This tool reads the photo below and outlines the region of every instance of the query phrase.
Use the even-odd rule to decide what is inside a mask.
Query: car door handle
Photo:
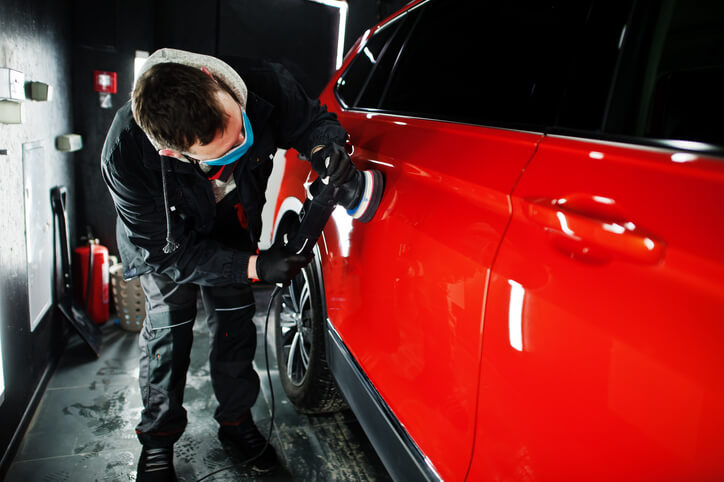
[[[567,203],[568,199],[537,199],[524,201],[528,217],[534,222],[548,231],[558,235],[558,239],[567,238],[568,243],[558,243],[564,250],[582,255],[606,253],[644,264],[656,264],[662,259],[665,251],[665,242],[656,239],[628,220],[624,220],[618,215],[606,216],[598,206],[588,209],[574,202]],[[613,200],[607,199],[607,205],[614,205]],[[588,206],[594,206],[589,198]]]

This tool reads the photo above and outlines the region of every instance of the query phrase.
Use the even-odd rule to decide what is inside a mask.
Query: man
[[[143,447],[138,466],[138,480],[176,480],[172,448],[188,423],[182,403],[198,295],[202,297],[211,336],[210,371],[213,388],[219,404],[214,416],[220,425],[219,438],[244,460],[255,457],[251,464],[259,472],[271,471],[277,463],[275,451],[260,434],[249,412],[259,392],[259,378],[252,366],[257,334],[251,318],[256,310],[250,283],[256,279],[275,284],[291,280],[310,259],[286,253],[279,244],[257,254],[265,190],[276,148],[294,148],[311,160],[315,171],[337,185],[347,179],[355,169],[342,147],[347,134],[327,108],[308,98],[297,82],[280,65],[236,59],[225,63],[217,58],[164,48],[149,57],[133,91],[131,102],[120,108],[107,135],[102,154],[102,172],[118,213],[117,240],[126,278],[139,277],[145,294],[147,314],[139,341],[141,354],[139,379],[144,408],[136,432]]]

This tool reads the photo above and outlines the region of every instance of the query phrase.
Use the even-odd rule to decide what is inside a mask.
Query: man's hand
[[[256,278],[271,283],[285,283],[289,281],[293,278],[300,272],[301,268],[310,262],[313,257],[307,258],[301,255],[289,254],[284,248],[280,241],[271,246],[269,250],[261,251],[256,258],[255,270]],[[253,274],[251,268],[249,272],[251,278]]]
[[[349,180],[355,170],[355,167],[343,146],[334,143],[324,146],[317,146],[312,150],[311,159],[312,168],[318,173],[319,177],[323,179],[328,177],[330,182],[336,186],[340,186]]]

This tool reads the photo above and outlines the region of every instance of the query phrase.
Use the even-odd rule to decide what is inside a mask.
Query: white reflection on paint
[[[389,167],[394,167],[394,165],[389,163],[370,159],[369,162],[377,164],[382,165]]]
[[[649,238],[645,238],[643,241],[645,246],[650,250],[653,250],[655,246],[655,243]]]
[[[565,215],[561,212],[557,212],[556,215],[560,223],[561,228],[564,233],[570,235],[574,235],[575,233],[569,228]]]
[[[341,206],[337,206],[332,213],[332,218],[333,218],[338,231],[341,254],[345,258],[349,256],[350,246],[350,237],[352,229],[352,224],[353,218],[347,214],[347,210]]]
[[[593,159],[602,159],[604,158],[604,154],[602,152],[596,151],[590,151],[589,153],[589,157]]]
[[[613,199],[602,196],[600,196],[594,195],[593,198],[595,201],[603,204],[612,205],[616,203]]]
[[[508,319],[509,327],[509,341],[511,346],[518,351],[523,351],[522,328],[522,314],[525,291],[522,285],[512,280],[507,280],[511,288]]]
[[[687,153],[675,153],[671,155],[671,160],[674,162],[680,163],[684,163],[694,161],[698,158],[695,154]]]
[[[602,223],[602,228],[607,231],[611,232],[615,234],[623,234],[625,231],[625,227],[615,223],[604,223],[603,225]]]

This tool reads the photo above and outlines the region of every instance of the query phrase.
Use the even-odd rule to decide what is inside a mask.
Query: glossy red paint
[[[720,246],[724,235],[721,208],[724,204],[724,162],[674,151],[546,137],[513,193],[513,218],[495,262],[486,312],[477,435],[470,480],[564,480],[577,473],[582,480],[719,480],[724,472],[724,417],[720,408],[724,405],[724,252]]]
[[[341,120],[353,136],[357,167],[380,169],[387,177],[387,190],[377,215],[369,225],[351,221],[343,212],[331,219],[320,242],[329,316],[343,340],[403,425],[446,480],[463,480],[472,453],[470,480],[560,480],[574,472],[589,480],[610,480],[627,473],[635,480],[713,480],[723,472],[724,387],[721,368],[724,364],[724,254],[719,243],[724,237],[720,208],[724,203],[724,164],[719,160],[672,151],[540,136],[536,134],[450,125],[393,116],[340,112]],[[291,150],[282,192],[301,198],[300,185],[310,168]],[[487,309],[484,294],[494,258]],[[516,187],[516,182],[537,146],[537,152]],[[509,196],[514,186],[511,224]],[[506,232],[498,257],[495,250]]]
[[[469,462],[474,435],[484,297],[490,267],[510,214],[508,195],[534,150],[540,134],[485,129],[450,124],[441,129],[439,123],[393,116],[340,112],[340,120],[351,134],[355,150],[353,159],[359,169],[376,168],[386,175],[385,195],[374,219],[368,225],[353,221],[343,212],[330,220],[320,244],[329,318],[353,355],[410,435],[434,463],[438,471],[448,479],[464,479]],[[306,177],[309,166],[299,167],[292,185]]]
[[[336,76],[319,99],[338,115],[355,146],[354,161],[359,169],[377,168],[386,175],[386,191],[376,216],[368,225],[353,221],[342,211],[333,215],[319,241],[328,315],[348,349],[420,449],[444,480],[558,481],[563,480],[724,480],[724,268],[724,164],[720,158],[637,145],[586,140],[344,110],[333,93]],[[277,211],[287,197],[303,200],[301,187],[311,167],[289,150]],[[359,41],[346,58],[343,70],[362,45]]]

